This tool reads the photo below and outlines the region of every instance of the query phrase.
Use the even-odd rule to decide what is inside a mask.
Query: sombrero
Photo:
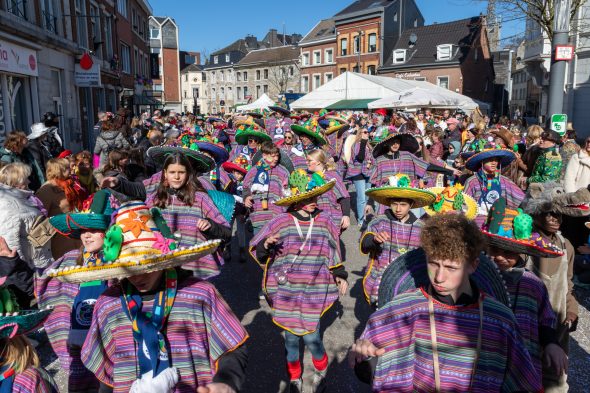
[[[226,220],[229,223],[232,219],[235,211],[235,207],[236,201],[233,195],[222,191],[214,190],[208,190],[207,193],[211,199],[218,210]]]
[[[420,287],[427,287],[430,282],[428,275],[426,256],[423,248],[417,248],[402,255],[390,263],[388,267],[384,271],[378,293],[378,305],[383,306],[396,296],[402,293],[416,289]],[[480,254],[479,261],[476,271],[469,276],[475,283],[479,289],[505,305],[510,307],[510,300],[509,295],[500,271],[496,265],[486,255]]]
[[[490,210],[486,224],[483,226],[482,231],[487,237],[490,245],[500,249],[505,250],[519,254],[525,254],[542,258],[563,256],[563,252],[556,246],[544,240],[540,234],[533,232],[533,219],[530,215],[526,214],[520,209],[511,209],[506,206],[506,199],[502,197],[495,201]]]
[[[240,155],[233,160],[235,161],[228,161],[224,162],[221,166],[226,172],[234,171],[238,171],[245,175],[248,171],[249,167],[250,166],[248,161],[244,156]]]
[[[44,321],[51,312],[52,308],[48,308],[41,310],[20,310],[14,294],[5,286],[0,289],[0,338],[11,338],[18,335],[25,335],[37,329]]]
[[[238,144],[243,145],[247,145],[248,139],[252,137],[257,138],[262,142],[267,141],[272,141],[272,138],[265,132],[263,127],[258,126],[257,123],[252,123],[254,122],[248,124],[240,122],[236,130],[235,139]]]
[[[328,123],[327,127],[325,127],[325,135],[329,135],[337,131],[338,131],[347,126],[347,124],[346,119],[336,116],[334,116],[330,115],[325,117],[325,120],[329,122]]]
[[[463,186],[458,184],[446,187],[433,187],[426,189],[436,195],[436,199],[432,205],[424,207],[425,212],[429,215],[433,215],[446,212],[463,212],[468,219],[473,219],[477,216],[478,207],[476,201],[470,196],[463,193]]]
[[[412,134],[408,133],[392,133],[394,134],[385,135],[380,141],[376,141],[376,144],[373,149],[373,157],[376,158],[388,152],[391,143],[394,139],[398,138],[400,141],[400,146],[399,151],[405,151],[414,154],[421,148],[417,140]]]
[[[389,206],[389,201],[393,198],[398,198],[409,199],[413,201],[412,208],[420,208],[431,204],[436,200],[436,195],[429,191],[412,187],[410,179],[407,175],[399,174],[398,175],[389,177],[389,185],[385,186],[368,189],[365,194],[379,203],[383,205]]]
[[[208,153],[212,155],[217,165],[221,164],[229,159],[229,152],[221,145],[215,142],[218,140],[212,140],[204,138],[200,138],[196,143],[199,149],[200,150]]]
[[[278,106],[269,106],[268,109],[274,112],[278,112],[284,115],[285,116],[289,116],[291,113],[289,109]]]
[[[82,231],[83,230],[93,229],[106,231],[111,222],[111,215],[113,211],[110,201],[111,194],[108,190],[103,189],[90,196],[83,204],[83,210],[78,212],[73,212],[54,216],[49,218],[50,224],[62,235],[72,238],[79,239]]]
[[[304,169],[298,169],[300,170],[293,171],[289,177],[289,185],[291,188],[284,191],[285,197],[274,202],[278,206],[289,206],[299,202],[305,200],[318,196],[332,189],[337,181],[333,179],[327,182],[324,179],[320,174],[316,173],[309,175]]]
[[[279,153],[279,164],[285,168],[289,173],[293,172],[294,168],[293,162],[292,161],[288,154],[286,153],[282,150],[280,150]],[[262,153],[259,149],[252,157],[252,163],[255,164],[263,158]]]
[[[116,212],[114,225],[110,227],[106,234],[103,247],[104,261],[91,262],[84,266],[72,266],[56,269],[47,269],[46,274],[51,277],[55,277],[61,281],[72,283],[78,283],[99,280],[119,279],[176,267],[188,262],[193,262],[206,255],[213,253],[220,244],[222,240],[212,240],[196,244],[186,248],[182,247],[178,248],[171,233],[158,209],[149,210],[145,203],[137,201],[130,201],[123,203]]]
[[[474,172],[480,169],[482,162],[488,159],[496,157],[500,159],[500,165],[503,167],[507,166],[516,158],[515,154],[512,150],[501,148],[495,143],[493,136],[488,136],[487,139],[483,139],[483,143],[479,142],[475,147],[475,152],[469,157],[465,163],[466,168]]]
[[[317,119],[311,118],[305,122],[301,125],[296,124],[292,124],[291,127],[292,131],[299,136],[304,135],[315,141],[316,145],[321,146],[327,144],[327,141],[323,134],[323,130],[318,123]]]
[[[216,122],[223,122],[224,120],[220,118],[212,116],[211,116],[207,118],[207,122],[211,123]]]
[[[172,154],[179,153],[185,155],[191,162],[192,169],[196,172],[201,173],[205,173],[209,172],[215,168],[215,161],[211,158],[199,151],[196,137],[189,133],[184,133],[176,140],[167,145],[150,147],[147,151],[148,156],[158,163],[163,164],[167,157]]]

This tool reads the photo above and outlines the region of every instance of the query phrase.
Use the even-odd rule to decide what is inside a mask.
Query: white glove
[[[171,393],[174,389],[179,379],[177,370],[174,366],[163,371],[157,376],[154,379],[152,370],[142,375],[141,379],[136,379],[133,383],[129,393]]]

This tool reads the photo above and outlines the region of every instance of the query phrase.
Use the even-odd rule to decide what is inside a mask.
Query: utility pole
[[[555,0],[554,22],[553,26],[554,30],[552,42],[552,58],[550,72],[550,81],[548,103],[548,108],[547,119],[549,120],[553,114],[559,114],[563,112],[564,86],[565,82],[566,60],[555,60],[556,51],[556,47],[560,45],[567,45],[569,36],[570,0]]]

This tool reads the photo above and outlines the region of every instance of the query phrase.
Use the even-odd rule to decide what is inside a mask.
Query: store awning
[[[368,109],[368,104],[372,102],[377,100],[377,98],[372,98],[370,99],[360,99],[340,100],[333,104],[329,105],[326,109],[331,110],[358,109]]]

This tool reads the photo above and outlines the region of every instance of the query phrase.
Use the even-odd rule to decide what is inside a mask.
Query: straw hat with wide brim
[[[384,186],[382,187],[370,188],[364,193],[369,197],[383,205],[389,206],[389,201],[394,198],[399,198],[408,199],[413,201],[412,208],[419,208],[430,205],[435,201],[436,195],[430,191],[409,187],[404,187]]]
[[[389,264],[383,274],[379,288],[378,297],[378,307],[383,306],[396,296],[402,293],[422,287],[428,287],[430,280],[428,275],[426,254],[422,248],[418,248],[408,252],[400,256]],[[475,283],[480,290],[490,295],[500,302],[507,306],[510,306],[510,298],[500,271],[495,263],[491,261],[488,257],[482,254],[479,258],[479,262],[476,271],[469,276]]]
[[[452,206],[459,191],[452,187],[431,187],[426,190],[433,193],[438,197],[439,196],[445,200],[443,208],[439,211],[435,211],[432,205],[424,206],[425,212],[429,215],[434,215],[445,212],[456,211]],[[476,217],[478,210],[478,206],[476,201],[472,197],[461,192],[463,200],[461,212],[462,211],[468,219],[473,219]]]
[[[162,146],[156,146],[152,147],[147,150],[147,155],[160,165],[164,163],[168,156],[174,154],[182,154],[188,158],[191,163],[191,166],[194,171],[198,173],[205,173],[209,172],[215,168],[215,161],[210,157],[197,150],[194,150],[187,147],[170,145],[166,145]]]
[[[543,247],[530,240],[518,240],[514,238],[510,238],[496,234],[491,233],[485,230],[481,231],[487,236],[489,245],[497,248],[519,254],[526,254],[534,257],[547,258],[558,257],[563,255],[563,252],[559,251],[559,249],[552,247]]]
[[[318,146],[322,146],[328,143],[324,136],[323,132],[319,126],[309,128],[301,125],[296,124],[292,124],[291,129],[297,136],[305,135],[312,139]]]
[[[298,193],[278,200],[273,203],[278,206],[289,206],[308,199],[321,195],[331,190],[334,186],[336,182],[334,178],[324,184],[302,193]]]
[[[103,248],[104,260],[96,263],[91,262],[84,266],[69,266],[57,269],[48,269],[45,274],[50,277],[55,277],[61,281],[72,283],[79,283],[97,280],[123,279],[128,277],[162,270],[177,267],[189,262],[193,262],[204,256],[215,252],[222,240],[212,240],[196,244],[189,247],[177,247],[174,241],[165,235],[170,236],[170,231],[158,210],[150,211],[143,202],[135,201],[130,201],[122,204],[117,211],[114,224],[107,232]]]
[[[496,157],[500,159],[500,165],[504,167],[508,166],[516,157],[514,152],[510,150],[506,149],[488,149],[478,152],[469,157],[465,163],[466,168],[474,172],[480,169],[483,162],[488,159]]]
[[[400,139],[400,146],[399,151],[405,151],[414,154],[420,149],[419,143],[415,137],[411,134],[407,133],[396,133],[388,136],[384,139],[379,142],[374,146],[372,154],[373,154],[374,159],[388,152],[392,141],[396,138]]]

